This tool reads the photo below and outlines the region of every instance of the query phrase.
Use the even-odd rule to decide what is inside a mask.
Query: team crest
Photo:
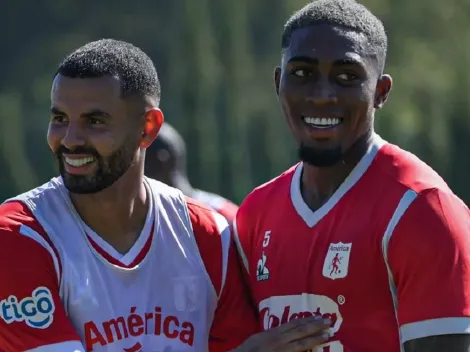
[[[325,259],[323,269],[323,276],[334,280],[343,278],[347,276],[352,243],[344,243],[341,242],[337,243],[330,243]]]

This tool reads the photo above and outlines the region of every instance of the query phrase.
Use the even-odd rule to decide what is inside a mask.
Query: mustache
[[[89,154],[97,158],[101,157],[100,156],[96,149],[83,147],[77,147],[73,149],[69,149],[62,145],[61,145],[57,151],[55,152],[56,156],[61,157],[65,154],[73,155],[74,154]]]

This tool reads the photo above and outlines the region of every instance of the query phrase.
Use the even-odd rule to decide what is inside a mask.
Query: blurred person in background
[[[374,115],[386,102],[392,87],[392,78],[384,72],[387,49],[387,38],[382,22],[366,8],[352,0],[320,0],[308,4],[289,19],[284,27],[280,66],[275,69],[275,86],[283,112],[298,146],[300,162],[276,178],[257,188],[246,197],[239,209],[234,225],[239,248],[252,294],[259,311],[259,320],[264,330],[277,329],[293,319],[312,315],[332,322],[323,343],[314,351],[343,352],[373,351],[388,352],[470,352],[470,211],[438,174],[416,156],[384,140],[374,132]],[[297,346],[306,350],[312,346],[311,340],[298,340]]]
[[[230,224],[233,222],[238,206],[232,202],[219,195],[198,189],[193,188],[189,181],[186,169],[186,145],[183,138],[173,126],[165,121],[156,139],[147,149],[145,163],[145,175],[165,183],[180,190],[186,195],[208,205],[225,217]]]
[[[33,351],[37,352],[132,351],[229,351],[258,330],[254,312],[248,301],[242,281],[240,268],[228,223],[221,215],[208,207],[183,195],[181,191],[144,176],[145,151],[157,136],[163,122],[163,114],[159,108],[160,86],[156,70],[151,60],[142,50],[126,42],[107,39],[89,43],[67,56],[60,65],[53,80],[51,94],[51,115],[47,137],[50,149],[57,159],[60,175],[41,186],[8,200],[0,206],[0,295],[1,299],[0,348],[3,352]]]

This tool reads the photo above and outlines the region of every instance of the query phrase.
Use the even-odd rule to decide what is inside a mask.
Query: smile
[[[64,157],[65,162],[71,166],[75,167],[79,167],[92,163],[95,159],[92,157],[77,158],[77,159],[74,158]]]
[[[337,118],[315,117],[302,117],[303,121],[308,125],[315,128],[320,129],[326,129],[333,128],[339,125],[343,122],[343,118]]]

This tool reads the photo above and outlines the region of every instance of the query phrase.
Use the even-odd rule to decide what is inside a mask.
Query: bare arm
[[[470,352],[470,335],[456,334],[449,335],[431,336],[418,339],[411,340],[406,342],[404,346],[405,348],[405,352],[440,352],[444,351],[449,352]]]

